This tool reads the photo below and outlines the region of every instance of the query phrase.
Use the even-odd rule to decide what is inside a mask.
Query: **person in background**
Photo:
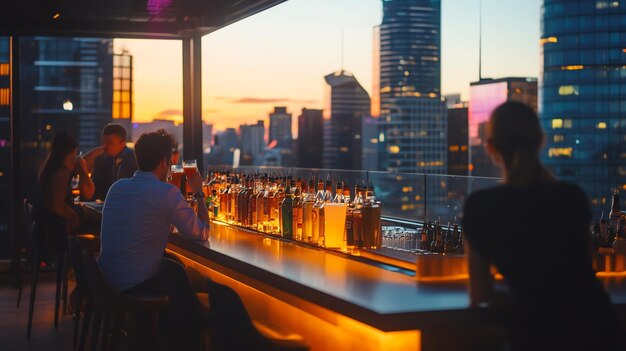
[[[167,314],[169,322],[177,343],[177,348],[185,350],[198,349],[200,344],[200,335],[204,320],[203,309],[194,292],[182,266],[173,260],[164,257],[164,253],[172,225],[176,227],[182,237],[191,240],[209,240],[209,219],[202,191],[202,180],[198,170],[187,180],[187,185],[194,193],[194,197],[199,198],[197,216],[177,187],[165,182],[169,173],[174,142],[171,136],[163,129],[154,132],[142,134],[134,145],[139,169],[132,178],[119,180],[111,186],[104,203],[102,215],[100,265],[108,282],[115,290],[125,294],[143,295],[158,294],[167,294],[170,298],[170,307]]]
[[[493,305],[502,300],[494,289],[489,265],[494,265],[502,275],[509,289],[512,312],[509,329],[513,350],[623,350],[618,334],[623,330],[609,298],[593,271],[588,240],[588,229],[590,221],[590,210],[586,196],[578,186],[556,180],[543,166],[538,158],[543,142],[543,136],[538,117],[531,107],[517,102],[507,102],[494,109],[487,126],[486,150],[502,172],[505,183],[494,188],[474,192],[467,200],[464,207],[463,228],[467,242],[470,277],[470,298],[472,306]]]
[[[135,155],[132,149],[126,146],[126,141],[127,133],[124,127],[120,124],[110,123],[105,126],[102,132],[102,137],[103,145],[97,147],[91,150],[83,156],[86,162],[95,186],[94,199],[104,200],[109,189],[113,183],[122,178],[131,178],[138,167]],[[83,196],[84,199],[92,199],[85,197]]]
[[[79,175],[78,188],[81,194],[88,198],[94,195],[94,185],[88,174],[85,160],[77,154],[78,144],[75,138],[65,131],[59,131],[54,135],[51,145],[51,150],[41,167],[38,176],[38,185],[41,192],[41,200],[37,206],[37,218],[35,232],[41,253],[48,253],[57,252],[65,247],[66,235],[72,234],[81,223],[80,207],[74,206],[71,183],[74,176]]]

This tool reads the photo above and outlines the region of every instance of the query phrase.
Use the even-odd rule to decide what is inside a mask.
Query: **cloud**
[[[231,102],[236,103],[271,103],[284,102],[289,101],[289,99],[279,98],[261,98],[247,97],[243,97],[245,98],[240,98]]]
[[[181,116],[183,113],[183,111],[178,109],[167,109],[169,110],[164,110],[157,113],[157,115],[162,116]]]
[[[217,109],[216,109],[205,109],[204,108],[203,113],[217,113],[221,111]]]
[[[286,98],[266,98],[246,97],[242,97],[244,98],[234,99],[230,102],[237,103],[247,103],[251,104],[260,103],[300,103],[309,104],[309,103],[313,104],[319,102],[316,100],[301,100]]]

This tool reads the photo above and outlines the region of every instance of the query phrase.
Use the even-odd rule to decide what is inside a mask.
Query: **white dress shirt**
[[[157,273],[165,248],[173,224],[183,238],[195,240],[209,240],[209,226],[198,218],[177,187],[161,181],[151,172],[136,171],[133,178],[121,179],[113,184],[107,194],[102,213],[100,265],[108,282],[116,291],[124,291],[145,281]]]

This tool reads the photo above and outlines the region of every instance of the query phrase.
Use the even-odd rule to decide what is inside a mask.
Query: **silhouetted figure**
[[[35,233],[40,250],[45,256],[64,248],[67,239],[66,235],[72,233],[81,223],[81,215],[79,207],[74,206],[71,181],[75,175],[79,176],[77,188],[84,197],[91,197],[94,192],[94,185],[88,175],[85,160],[77,154],[78,144],[75,138],[65,131],[58,131],[53,138],[50,152],[41,167],[38,176],[38,183],[41,193],[41,202],[37,207],[37,219]]]
[[[87,152],[84,156],[91,174],[95,187],[94,199],[104,200],[111,185],[120,179],[127,178],[131,178],[138,168],[134,150],[126,146],[127,133],[124,127],[120,124],[110,123],[103,128],[102,135],[103,144]],[[84,199],[89,199],[83,196]]]
[[[503,171],[504,184],[494,188],[475,192],[466,200],[463,220],[470,270],[470,296],[472,305],[495,304],[498,300],[493,288],[489,265],[494,265],[502,275],[510,290],[513,311],[510,328],[513,350],[624,350],[618,341],[621,325],[607,294],[595,276],[590,255],[588,230],[591,217],[587,198],[578,186],[558,181],[543,167],[539,159],[539,152],[543,142],[543,135],[537,115],[529,106],[515,102],[507,102],[495,109],[487,127],[486,148],[492,159]]]

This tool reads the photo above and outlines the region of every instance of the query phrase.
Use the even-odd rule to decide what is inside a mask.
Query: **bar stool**
[[[310,350],[307,345],[298,340],[282,338],[278,338],[279,333],[272,333],[275,337],[268,337],[262,334],[250,318],[240,298],[234,290],[224,285],[208,280],[208,293],[214,319],[210,341],[210,351],[233,350],[288,351],[301,351]],[[265,330],[269,328],[266,324]]]
[[[153,322],[157,314],[166,310],[169,303],[169,297],[164,295],[137,296],[121,294],[115,291],[108,283],[93,254],[81,247],[82,262],[90,293],[93,303],[93,311],[96,316],[92,339],[92,350],[98,343],[98,330],[102,321],[103,331],[100,343],[101,349],[106,349],[116,350],[118,338],[122,329],[122,323],[128,313],[131,318],[137,314],[144,314],[151,315]],[[149,340],[140,340],[137,326],[132,321],[128,323],[129,350],[142,349],[154,349],[156,345],[155,323],[152,323],[153,335]],[[146,345],[153,342],[155,345]]]
[[[31,263],[32,276],[31,281],[27,330],[27,340],[29,340],[31,335],[35,303],[41,260],[41,253],[35,239],[35,229],[37,221],[35,214],[34,207],[26,197],[23,201],[24,223],[24,230],[27,242],[30,249],[32,258]],[[68,260],[67,243],[63,242],[57,254],[56,261],[56,282],[55,305],[54,324],[55,330],[58,326],[60,304],[63,299],[63,309],[65,309],[67,298],[67,278]],[[95,241],[96,237],[92,234],[77,234],[76,237],[81,240],[90,241]],[[17,307],[19,308],[21,300],[22,288],[21,283],[18,292],[18,298]]]

